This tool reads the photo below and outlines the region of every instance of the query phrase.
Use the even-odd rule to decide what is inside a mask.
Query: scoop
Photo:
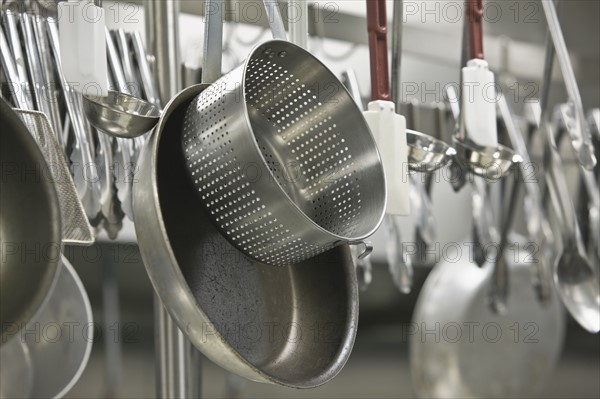
[[[495,147],[481,146],[468,139],[462,139],[456,136],[452,139],[456,153],[456,158],[459,164],[472,173],[490,180],[496,180],[509,175],[512,171],[515,164],[522,162],[522,158],[511,149],[505,146],[499,144]]]
[[[109,89],[107,97],[84,95],[83,98],[84,111],[90,123],[98,129],[112,136],[124,138],[134,138],[148,132],[157,124],[160,117],[160,109],[156,106],[146,101],[121,92],[111,91]]]
[[[431,173],[445,166],[450,163],[456,154],[456,150],[443,141],[422,133],[412,130],[407,129],[408,159],[408,166],[410,170],[425,173]]]

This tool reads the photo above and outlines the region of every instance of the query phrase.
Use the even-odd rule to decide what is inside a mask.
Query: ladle
[[[562,245],[562,252],[555,261],[554,278],[559,294],[564,304],[570,313],[581,326],[590,332],[595,333],[600,332],[600,288],[595,268],[590,263],[586,256],[573,204],[570,197],[566,178],[562,169],[562,161],[555,141],[554,130],[548,119],[548,97],[547,93],[551,79],[552,68],[555,50],[553,40],[547,40],[547,51],[544,71],[543,86],[545,95],[541,105],[540,129],[544,136],[544,165],[546,184],[559,222]]]

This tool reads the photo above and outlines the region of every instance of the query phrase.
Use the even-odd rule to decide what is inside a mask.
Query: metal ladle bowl
[[[124,138],[134,138],[146,133],[152,129],[158,122],[162,111],[156,106],[146,101],[124,93],[108,90],[108,97],[84,95],[83,100],[84,111],[90,123],[98,129],[112,136]]]
[[[408,162],[410,170],[425,173],[431,173],[449,164],[456,154],[456,150],[443,141],[423,133],[406,129],[408,149]]]
[[[511,173],[515,164],[522,162],[522,158],[511,149],[500,144],[496,147],[480,146],[470,140],[454,137],[453,142],[456,153],[455,157],[460,165],[469,171],[488,180],[497,180]]]

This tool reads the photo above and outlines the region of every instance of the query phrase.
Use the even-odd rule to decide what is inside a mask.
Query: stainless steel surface
[[[61,149],[52,130],[48,117],[42,112],[23,110],[15,110],[36,141],[49,167],[48,171],[57,192],[60,208],[62,231],[62,240],[63,244],[80,245],[92,245],[95,241],[95,235],[85,213],[82,205],[78,198],[76,189]]]
[[[553,262],[555,240],[549,224],[548,215],[542,200],[542,195],[536,180],[528,178],[530,170],[534,165],[528,151],[524,137],[505,97],[501,95],[498,105],[499,112],[503,120],[512,145],[516,152],[522,157],[523,161],[520,165],[523,182],[526,194],[524,201],[524,211],[527,216],[526,226],[529,237],[540,246],[539,255],[535,265],[536,273],[532,281],[541,303],[546,304],[550,303],[554,287],[552,279],[551,263]]]
[[[0,131],[0,162],[3,171],[2,188],[0,192],[0,237],[2,249],[2,256],[0,262],[0,345],[7,343],[33,316],[42,304],[50,288],[58,266],[61,246],[61,227],[59,202],[53,182],[48,173],[42,173],[48,166],[38,146],[26,127],[4,99],[0,99],[0,111],[3,127]]]
[[[132,33],[132,42],[144,90],[147,101],[159,107],[161,103],[154,77],[152,74],[151,68],[148,60],[148,56],[142,40],[141,34],[137,31]]]
[[[263,0],[263,3],[268,21],[271,31],[273,39],[278,40],[287,40],[287,34],[285,30],[284,22],[281,16],[279,7],[278,0]]]
[[[412,379],[418,396],[425,398],[472,397],[498,398],[517,397],[536,397],[545,387],[555,368],[562,350],[565,328],[564,314],[558,298],[554,295],[550,306],[544,306],[538,301],[530,283],[532,263],[530,251],[524,250],[527,239],[510,236],[515,245],[506,249],[515,253],[505,258],[511,277],[509,284],[510,293],[505,314],[499,316],[490,309],[487,301],[493,270],[493,262],[489,262],[481,268],[469,262],[466,256],[454,262],[446,261],[436,266],[428,277],[419,295],[413,316],[413,323],[420,328],[421,333],[409,336],[410,359]],[[446,330],[443,340],[439,335],[422,333],[436,329]],[[534,328],[536,341],[532,342],[525,337]]]
[[[181,62],[179,44],[179,0],[153,0],[146,4],[145,18],[147,51],[152,65],[152,76],[144,78],[145,91],[155,93],[156,97],[154,104],[158,106],[168,103],[181,89],[182,82],[180,68]],[[155,395],[167,398],[187,397],[200,393],[200,375],[199,358],[195,362],[194,350],[187,336],[181,331],[163,305],[156,292],[154,298],[155,365],[156,381]],[[139,38],[135,47],[141,50]],[[139,189],[140,183],[134,184],[134,189]],[[135,222],[137,227],[140,219],[136,217]]]
[[[160,110],[154,105],[148,102],[121,92],[109,91],[107,97],[92,96],[84,95],[84,110],[88,119],[93,126],[102,131],[115,137],[124,138],[134,138],[146,133],[152,129],[156,124],[160,116]]]
[[[213,226],[204,210],[196,205],[197,201],[193,194],[194,188],[185,175],[185,165],[180,146],[182,117],[194,99],[207,86],[194,86],[182,92],[168,105],[142,154],[139,181],[134,188],[136,230],[145,265],[156,290],[171,315],[190,340],[210,359],[230,371],[253,380],[299,387],[308,387],[323,384],[338,373],[349,356],[356,331],[358,296],[354,266],[347,246],[340,246],[316,259],[286,268],[277,268],[255,262],[245,257]],[[311,323],[326,322],[332,326],[328,340],[294,339],[295,328],[286,329],[293,322],[306,334]],[[249,325],[259,327],[263,332],[255,341],[252,334],[247,340],[242,333],[237,340],[226,332]],[[275,329],[276,335],[265,334],[268,325]]]
[[[566,45],[554,3],[551,1],[541,1],[548,25],[549,30],[556,53],[563,75],[569,97],[575,108],[575,117],[573,121],[576,124],[568,132],[571,138],[571,142],[580,164],[589,170],[593,169],[597,161],[595,156],[589,128],[587,125],[582,101],[575,75],[569,56],[568,49]]]
[[[455,160],[467,171],[469,171],[488,180],[497,180],[510,174],[513,170],[514,165],[523,161],[512,149],[499,144],[497,148],[480,146],[468,140],[462,140],[457,137],[453,137],[453,144],[457,154]]]
[[[291,42],[300,47],[308,50],[308,41],[309,37],[308,33],[309,21],[309,6],[307,0],[288,0],[288,16],[289,38]]]
[[[20,90],[17,85],[20,80],[15,62],[7,40],[2,29],[0,29],[0,57],[5,75],[11,87],[10,92],[11,96],[17,107],[27,109],[28,104],[24,97],[20,94]]]
[[[412,289],[414,272],[411,258],[405,255],[403,249],[404,242],[401,237],[401,231],[400,226],[403,220],[399,217],[394,215],[387,215],[384,221],[384,225],[386,228],[387,238],[389,241],[386,247],[386,257],[390,274],[395,285],[402,294],[409,294]]]
[[[155,344],[157,392],[157,396],[161,398],[201,398],[201,377],[200,354],[181,331],[162,304],[159,297],[155,294],[154,307],[154,314],[155,322],[159,329],[156,333],[165,339],[155,340]]]
[[[267,263],[277,265],[293,264],[318,254],[341,242],[360,241],[372,234],[381,223],[385,205],[385,183],[380,157],[367,125],[355,102],[334,75],[309,53],[287,42],[274,40],[255,47],[245,63],[220,79],[209,89],[200,94],[185,116],[183,141],[189,174],[205,207],[224,233],[244,252]],[[315,85],[332,89],[314,91]],[[231,197],[232,206],[220,201]],[[228,181],[226,185],[215,185],[222,179]]]
[[[54,121],[58,112],[58,104],[53,104],[57,99],[50,95],[53,88],[48,78],[50,74],[48,53],[47,49],[41,50],[39,49],[48,42],[44,36],[44,41],[38,40],[36,33],[37,27],[36,16],[32,16],[27,13],[22,13],[20,18],[22,31],[25,41],[25,46],[27,57],[27,63],[31,80],[35,95],[35,110],[41,111],[47,115],[50,121],[52,129],[51,130],[60,145],[60,150],[63,155],[65,147],[62,134],[62,125],[59,117]]]
[[[163,103],[167,103],[170,99],[178,93],[181,88],[181,73],[180,68],[181,62],[178,33],[180,6],[180,0],[150,0],[145,2],[146,10],[146,35],[148,52],[153,57],[151,62],[153,71],[157,81],[160,98]]]
[[[17,28],[18,14],[9,8],[2,13],[3,20],[6,28],[8,42],[14,58],[18,79],[18,80],[11,83],[18,84],[20,88],[19,93],[26,105],[25,109],[34,109],[33,89],[28,78],[27,65],[22,49],[21,39]]]
[[[409,147],[408,158],[408,166],[410,170],[425,173],[431,173],[439,169],[448,165],[456,155],[456,150],[444,142],[429,135],[412,130],[407,129],[407,143]]]
[[[35,316],[22,332],[0,348],[0,375],[4,376],[5,370],[17,370],[18,374],[9,379],[2,377],[0,385],[0,397],[4,399],[23,398],[59,398],[64,396],[78,380],[86,366],[91,351],[94,335],[92,311],[86,291],[74,269],[63,255],[60,255],[60,263],[49,295]],[[17,389],[21,392],[16,396],[12,396]]]
[[[221,77],[222,61],[223,24],[225,8],[225,4],[223,0],[209,0],[205,2],[205,29],[204,33],[205,41],[203,57],[202,78],[202,83],[212,83]]]
[[[569,195],[567,183],[562,167],[562,162],[555,143],[553,129],[548,121],[542,121],[541,129],[546,136],[544,160],[546,182],[549,190],[553,205],[557,213],[561,226],[560,230],[562,245],[562,252],[556,260],[554,276],[555,282],[563,302],[573,317],[589,332],[596,333],[600,331],[600,289],[596,270],[590,263],[586,256],[573,204]]]

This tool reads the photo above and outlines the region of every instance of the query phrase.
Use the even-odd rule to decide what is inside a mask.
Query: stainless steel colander
[[[384,173],[378,150],[360,110],[338,79],[319,61],[308,52],[284,40],[272,40],[256,47],[250,54],[245,63],[219,79],[192,102],[185,116],[182,142],[188,171],[206,209],[227,238],[243,252],[261,262],[280,266],[298,263],[321,253],[339,244],[360,242],[373,233],[380,224],[385,210],[386,192]]]

